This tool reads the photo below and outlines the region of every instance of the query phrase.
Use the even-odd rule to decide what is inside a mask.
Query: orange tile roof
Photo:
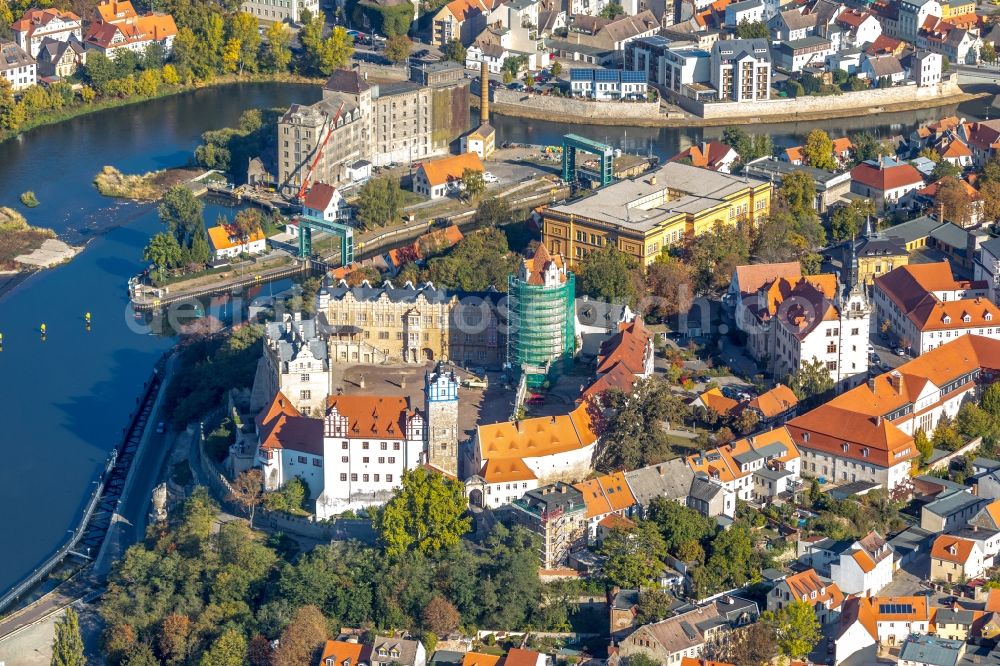
[[[854,149],[854,146],[850,139],[846,137],[842,137],[832,140],[833,148],[833,153],[838,156],[848,152]]]
[[[799,262],[746,265],[738,266],[733,270],[742,294],[746,295],[754,294],[762,287],[781,278],[789,280],[798,280],[801,276],[801,266]]]
[[[692,657],[683,657],[679,666],[735,666],[727,662],[713,661]]]
[[[753,399],[748,403],[748,407],[756,409],[762,414],[765,419],[773,418],[793,408],[798,404],[798,400],[790,388],[783,384],[779,383],[769,390]]]
[[[25,32],[30,36],[38,27],[46,25],[54,20],[62,20],[68,22],[80,21],[81,17],[72,12],[54,8],[36,9],[32,8],[27,10],[22,17],[11,25],[12,30],[19,32]]]
[[[610,369],[600,376],[582,392],[581,399],[584,400],[597,396],[608,390],[617,389],[627,394],[631,392],[638,378],[635,374],[622,363],[618,362],[613,365]]]
[[[580,449],[594,444],[597,440],[588,410],[590,406],[585,402],[568,414],[530,418],[515,422],[505,422],[477,426],[477,435],[481,456],[485,460],[496,458],[533,458]]]
[[[353,438],[367,437],[400,440],[406,439],[406,426],[408,418],[413,415],[406,397],[394,396],[336,395],[327,397],[327,410],[329,419],[329,412],[335,409],[339,415],[347,419],[349,436]]]
[[[985,607],[985,612],[1000,612],[1000,588],[994,588],[989,591]]]
[[[604,517],[598,524],[601,527],[608,529],[623,529],[627,530],[635,527],[635,523],[628,518],[619,514],[612,513]]]
[[[496,666],[501,659],[501,655],[497,655],[472,652],[467,652],[463,658],[462,666]]]
[[[982,511],[985,511],[989,516],[993,522],[996,529],[1000,529],[1000,500],[995,500],[983,507]]]
[[[573,485],[582,493],[586,507],[588,519],[624,510],[635,505],[636,501],[622,472],[616,472],[578,483]]]
[[[876,564],[866,552],[859,550],[852,553],[853,558],[861,568],[864,573],[868,573],[875,569]]]
[[[422,162],[417,165],[418,170],[423,170],[428,183],[433,187],[457,180],[461,180],[465,169],[471,169],[482,173],[485,169],[478,155],[473,152]]]
[[[701,144],[696,144],[672,157],[670,161],[675,162],[690,159],[692,166],[716,171],[723,166],[723,162],[733,149],[729,146],[719,141],[712,141]]]
[[[213,247],[217,250],[223,250],[241,246],[243,244],[240,238],[236,236],[231,228],[223,225],[216,225],[208,229],[208,234]],[[257,242],[265,239],[265,235],[261,229],[252,234],[247,242],[250,243]]]
[[[631,323],[623,323],[619,325],[619,331],[613,336],[602,344],[597,360],[597,373],[608,372],[615,364],[622,363],[634,374],[642,374],[646,371],[644,362],[651,335],[642,323],[641,318],[637,316]]]
[[[974,542],[970,540],[948,535],[941,535],[936,538],[932,545],[931,554],[932,558],[965,565],[968,561],[974,546]]]
[[[473,12],[486,13],[488,9],[478,0],[454,0],[446,5],[447,10],[459,21],[465,21]]]
[[[943,158],[951,158],[972,157],[972,152],[965,144],[959,140],[955,140],[942,147],[938,147],[937,151],[941,156]]]
[[[688,456],[686,460],[690,468],[696,473],[703,473],[722,482],[727,483],[751,474],[751,472],[742,470],[740,464],[735,460],[735,456],[755,451],[772,444],[780,444],[786,448],[785,454],[772,458],[781,462],[787,462],[799,457],[799,453],[786,428],[777,428],[770,431],[736,441],[727,445]]]
[[[563,259],[561,255],[551,255],[543,242],[536,249],[532,257],[523,261],[528,284],[533,285],[544,285],[544,273],[554,264],[560,273],[560,282],[564,282],[568,279],[565,273]]]
[[[488,483],[505,483],[515,481],[525,481],[537,479],[533,471],[525,464],[521,458],[491,458],[484,465],[479,475]]]
[[[303,417],[282,393],[278,392],[269,407],[258,415],[257,422],[260,448],[269,451],[284,449],[299,451],[319,456],[323,456],[323,424],[322,420]]]
[[[991,326],[993,321],[1000,322],[1000,310],[992,302],[978,297],[955,300],[940,301],[933,292],[944,291],[965,291],[986,288],[986,284],[954,280],[949,261],[901,266],[875,278],[875,285],[920,331],[956,329]],[[969,322],[963,321],[967,315]]]
[[[130,0],[110,0],[107,2],[102,2],[96,6],[96,10],[101,21],[106,22],[112,22],[135,18],[137,14]]]
[[[944,177],[918,190],[919,195],[931,198],[936,197],[945,179]],[[970,200],[978,197],[979,193],[971,183],[964,179],[957,179],[963,186]]]
[[[790,163],[799,164],[804,162],[804,154],[802,146],[796,146],[785,149],[785,154],[786,158]]]
[[[845,597],[835,582],[828,583],[819,578],[815,570],[811,568],[805,571],[786,577],[783,582],[788,586],[792,597],[798,600],[804,599],[811,606],[821,603],[829,602],[832,609],[839,608]],[[815,597],[811,596],[815,593]]]
[[[707,409],[710,409],[721,415],[725,416],[741,404],[736,400],[727,397],[723,395],[720,388],[712,388],[698,396]]]
[[[320,666],[356,666],[360,661],[361,653],[364,646],[362,644],[336,640],[327,640],[321,655]]]
[[[838,457],[854,459],[886,467],[909,460],[919,455],[911,437],[888,420],[874,417],[835,405],[832,401],[790,421],[786,426],[798,447],[821,451]]]
[[[511,648],[508,652],[504,660],[504,666],[536,666],[541,654],[535,651],[519,648]]]
[[[908,163],[884,167],[877,166],[863,162],[850,171],[852,180],[863,184],[876,191],[884,192],[912,185],[919,185],[923,183],[923,178],[918,170]]]

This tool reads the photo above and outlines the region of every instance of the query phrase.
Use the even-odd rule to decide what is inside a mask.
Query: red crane
[[[303,199],[307,192],[315,169],[331,136],[338,122],[345,105],[343,101],[332,119],[328,121],[328,125],[323,126],[327,129],[326,135],[319,145],[315,156],[303,181],[297,197],[300,202]]]

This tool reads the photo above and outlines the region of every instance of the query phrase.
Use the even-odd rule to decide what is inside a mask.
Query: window
[[[393,450],[396,451],[400,450],[400,446],[399,442],[394,442],[393,445]]]
[[[378,459],[378,463],[380,464],[384,464],[385,462],[385,458],[383,457],[379,457]]]
[[[317,458],[313,458],[312,461],[313,466],[320,467],[322,466],[322,462],[321,459]]]
[[[341,459],[342,463],[349,463],[349,457],[347,456],[342,456]]]
[[[310,375],[308,374],[301,374],[300,377],[300,381],[305,382],[309,382],[310,380]]]
[[[341,473],[340,476],[340,481],[342,482],[346,482],[347,480],[347,474],[345,473]]]
[[[385,477],[385,481],[389,483],[391,483],[393,480],[393,476],[390,474],[386,474]]]
[[[363,482],[369,482],[369,474],[363,474],[362,478],[363,480]]]
[[[308,400],[311,399],[311,391],[307,390],[304,390],[300,391],[300,399],[304,400]]]
[[[306,456],[298,456],[297,459],[298,463],[303,464],[307,464],[308,461]]]
[[[827,361],[826,366],[828,370],[836,370],[837,368],[837,361]]]
[[[358,476],[356,473],[352,473],[351,476],[351,481],[353,482],[357,482],[358,480]]]
[[[368,464],[370,460],[368,456],[362,458],[363,465],[364,464]]]
[[[388,460],[389,464],[395,464],[395,457],[389,457]]]
[[[368,450],[369,448],[369,442],[366,441],[362,443],[362,449],[364,450]]]

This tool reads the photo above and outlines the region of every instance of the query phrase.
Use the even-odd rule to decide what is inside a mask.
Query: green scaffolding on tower
[[[508,346],[508,362],[512,368],[524,368],[528,375],[528,387],[537,388],[545,382],[549,374],[558,374],[571,362],[575,352],[575,277],[569,273],[565,282],[554,286],[530,284],[514,275],[509,276],[508,291],[510,300]]]

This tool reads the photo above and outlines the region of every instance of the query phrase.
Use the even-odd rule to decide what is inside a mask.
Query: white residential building
[[[319,14],[320,10],[319,0],[243,0],[241,10],[253,16],[262,22],[269,23],[279,22],[300,23],[303,12],[307,10],[314,15]]]
[[[725,40],[717,43],[713,46],[711,54],[711,82],[717,93],[720,100],[741,101],[752,101],[770,99],[771,76],[772,72],[770,48],[766,39],[750,39],[748,40]]]
[[[857,540],[847,549],[840,553],[839,559],[830,564],[831,578],[845,595],[871,596],[876,594],[892,581],[894,566],[893,549],[879,534],[873,531],[861,539]]]
[[[501,74],[504,62],[512,55],[509,50],[500,44],[488,43],[482,43],[476,42],[467,49],[466,56],[466,68],[471,69],[480,70],[482,62],[486,62],[488,69],[491,74]]]
[[[942,67],[943,63],[941,54],[925,51],[921,51],[912,55],[910,59],[910,78],[920,87],[936,85],[940,83],[942,75]]]
[[[725,23],[726,27],[734,28],[742,23],[755,23],[760,22],[764,19],[765,5],[763,0],[741,0],[741,1],[729,4],[725,9]]]
[[[43,41],[47,38],[62,42],[69,41],[73,36],[80,42],[82,38],[82,19],[74,13],[54,8],[30,9],[18,20],[13,23],[11,27],[16,43],[33,58],[37,58]]]
[[[863,659],[856,663],[874,663],[878,661],[876,657],[876,646],[887,648],[899,646],[913,634],[927,634],[931,625],[932,613],[927,596],[917,595],[904,597],[873,597],[867,598],[855,597],[846,599],[839,626],[832,637],[835,648],[835,663],[839,664],[861,651]]]
[[[266,405],[270,397],[280,392],[286,397],[290,405],[305,416],[317,416],[325,413],[326,401],[331,389],[327,343],[319,333],[315,319],[303,319],[299,313],[286,313],[281,321],[268,322],[265,328],[264,353],[254,384],[254,391],[260,395],[254,403]]]
[[[1000,239],[992,238],[982,243],[976,256],[974,267],[974,280],[985,282],[989,291],[989,296],[994,304],[1000,304]]]
[[[579,96],[599,101],[608,101],[645,99],[647,92],[647,84],[645,74],[639,71],[615,70],[596,68],[570,68],[571,89],[574,96]]]
[[[1000,340],[1000,309],[986,297],[989,292],[989,283],[954,280],[949,262],[943,261],[938,263],[900,266],[885,274],[875,278],[873,291],[877,320],[880,326],[887,322],[902,346],[911,349],[915,355],[923,354],[964,335],[975,335]]]
[[[732,492],[741,500],[759,503],[767,503],[779,495],[797,488],[800,476],[800,456],[787,431],[782,427],[714,449],[687,457],[688,465],[695,474],[701,474]]]
[[[97,20],[92,22],[84,39],[87,49],[99,51],[113,61],[119,51],[127,50],[143,56],[151,45],[156,44],[163,48],[164,54],[169,54],[178,31],[172,15],[152,12],[142,15],[137,14],[130,0],[107,0],[97,5]]]
[[[807,66],[825,65],[826,59],[837,51],[830,39],[814,35],[791,41],[778,42],[773,45],[772,54],[775,66],[782,70],[794,73],[799,72]]]
[[[224,225],[218,225],[208,229],[209,240],[216,260],[236,257],[246,254],[251,255],[260,254],[266,251],[266,238],[262,230],[258,230],[246,238],[241,238],[231,227]]]
[[[14,42],[0,42],[0,74],[11,83],[12,90],[18,91],[36,84],[37,80],[37,61]]]
[[[836,25],[844,31],[842,41],[842,48],[863,47],[872,43],[882,34],[883,30],[881,23],[871,12],[848,9],[841,12],[835,21]]]
[[[901,0],[898,6],[898,34],[893,36],[899,39],[910,42],[916,42],[919,31],[927,18],[932,16],[940,18],[942,14],[941,3],[937,0]]]
[[[324,183],[314,183],[304,197],[302,213],[305,216],[330,221],[341,221],[351,219],[351,209],[337,188]]]

